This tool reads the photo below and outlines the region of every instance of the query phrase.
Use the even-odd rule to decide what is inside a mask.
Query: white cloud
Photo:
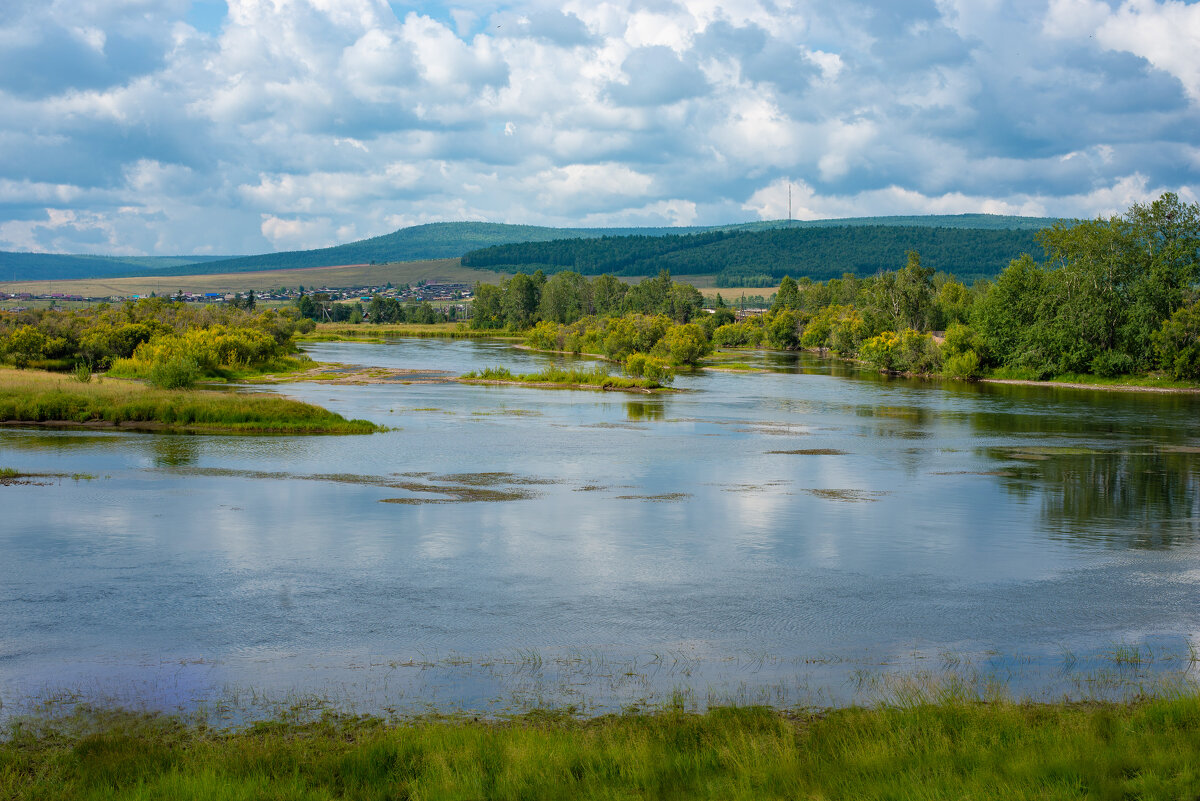
[[[263,213],[261,225],[262,232],[276,250],[295,250],[319,247],[330,240],[334,232],[334,227],[331,220],[327,218],[306,219],[286,219]]]
[[[328,244],[441,218],[550,224],[704,224],[786,214],[786,175],[795,177],[797,213],[809,216],[984,211],[1093,215],[1171,187],[1187,197],[1199,186],[1200,4],[1163,0],[939,0],[935,6],[820,0],[573,0],[554,6],[538,0],[463,0],[448,8],[410,4],[399,19],[385,0],[229,0],[227,19],[201,31],[186,24],[189,0],[57,0],[0,20],[0,209],[0,248],[172,252],[245,252]]]
[[[1193,100],[1200,101],[1200,5],[1167,0],[1161,4],[1152,0],[1131,0],[1125,3],[1098,28],[1097,35],[1100,42],[1114,49],[1125,50],[1145,58],[1156,67],[1170,73],[1180,80]]]
[[[1051,197],[1033,194],[1016,194],[1004,197],[972,196],[957,191],[931,196],[898,185],[846,195],[821,195],[804,181],[792,181],[792,215],[795,220],[810,220],[848,217],[972,213],[1031,216],[1061,216],[1075,218],[1090,218],[1100,215],[1111,216],[1127,209],[1134,203],[1146,203],[1168,191],[1176,192],[1187,202],[1195,202],[1196,192],[1189,186],[1152,185],[1146,176],[1137,173],[1121,177],[1111,184],[1073,195]],[[743,207],[765,220],[786,219],[788,204],[788,180],[777,180],[753,193]]]

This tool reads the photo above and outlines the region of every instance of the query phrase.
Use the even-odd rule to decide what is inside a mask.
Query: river
[[[63,476],[0,488],[0,715],[78,700],[241,718],[297,704],[378,713],[462,710],[496,713],[546,705],[600,711],[665,703],[838,704],[900,694],[915,684],[984,688],[1032,698],[1116,696],[1165,677],[1195,674],[1200,622],[1200,401],[1193,397],[891,379],[804,354],[759,354],[749,358],[770,371],[682,374],[677,393],[656,396],[398,381],[360,386],[293,384],[271,389],[392,428],[387,433],[356,437],[225,436],[0,430],[0,466]],[[492,365],[526,372],[563,359],[492,342],[400,339],[381,344],[323,343],[307,348],[316,360],[459,373]]]

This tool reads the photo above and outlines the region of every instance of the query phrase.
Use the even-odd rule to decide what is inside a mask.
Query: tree
[[[789,276],[785,275],[782,280],[774,302],[771,308],[771,312],[775,312],[786,309],[798,309],[801,304],[799,289],[797,282]]]
[[[799,346],[801,317],[796,310],[785,309],[775,314],[768,322],[766,328],[766,342],[770,347],[780,349],[793,349]]]
[[[919,331],[928,329],[933,307],[933,287],[932,283],[933,269],[922,267],[917,251],[909,250],[907,254],[907,264],[897,272],[894,287],[897,294],[897,322],[902,327]]]
[[[1164,321],[1160,329],[1153,337],[1153,346],[1159,363],[1175,380],[1190,381],[1200,380],[1200,300],[1177,310],[1170,319]]]
[[[989,287],[972,309],[971,324],[979,336],[986,350],[998,364],[1032,367],[1047,375],[1054,371],[1047,366],[1047,356],[1037,344],[1043,339],[1040,316],[1043,312],[1043,302],[1049,280],[1048,274],[1026,253],[1011,263]]]
[[[504,292],[494,284],[476,283],[474,290],[474,300],[472,304],[472,326],[477,329],[495,329],[504,327],[504,312],[502,305]],[[370,317],[375,320],[374,311]]]
[[[684,283],[672,282],[667,298],[667,306],[658,311],[668,314],[675,321],[681,323],[687,323],[691,321],[703,306],[703,296],[694,286]]]
[[[308,295],[301,294],[297,299],[295,303],[297,309],[301,317],[315,320],[320,313],[318,307]],[[375,319],[373,315],[372,319]]]
[[[592,281],[591,292],[595,314],[608,315],[619,314],[623,309],[625,297],[629,289],[628,285],[618,280],[615,276],[605,273]]]
[[[36,328],[30,325],[25,325],[10,333],[6,345],[6,349],[13,359],[16,366],[22,369],[28,366],[30,362],[43,357],[47,346],[47,336]]]
[[[966,286],[955,280],[948,280],[939,287],[934,298],[935,316],[932,327],[944,329],[955,323],[963,323],[968,319],[974,299]]]
[[[1053,226],[1037,235],[1046,250],[1048,263],[1056,266],[1047,293],[1047,306],[1043,318],[1049,329],[1049,341],[1062,370],[1073,371],[1126,372],[1149,367],[1153,360],[1151,340],[1160,325],[1182,305],[1185,290],[1196,279],[1200,260],[1200,204],[1182,204],[1177,196],[1168,192],[1149,205],[1134,204],[1124,215]]]
[[[501,305],[505,323],[511,330],[524,330],[534,323],[540,300],[540,287],[536,276],[518,273],[504,283]]]
[[[572,271],[565,271],[556,274],[549,278],[542,287],[539,305],[539,313],[542,319],[564,324],[573,322],[592,311],[590,288],[586,279],[579,273]]]

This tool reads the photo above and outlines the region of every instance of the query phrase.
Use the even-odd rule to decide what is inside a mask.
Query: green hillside
[[[196,269],[197,264],[228,259],[228,256],[142,257],[125,257],[12,252],[0,251],[0,281],[37,281],[161,274],[165,271],[187,265],[191,269]]]
[[[1041,252],[1033,236],[1038,228],[994,229],[850,224],[775,228],[764,230],[727,229],[680,235],[611,237],[585,240],[573,239],[493,246],[463,255],[462,266],[508,272],[530,272],[540,269],[547,273],[571,269],[583,274],[650,275],[665,269],[676,275],[717,275],[717,286],[772,286],[785,275],[823,280],[847,273],[867,275],[904,266],[906,251],[917,250],[925,265],[969,280],[997,275],[1011,260],[1026,252]]]
[[[281,269],[426,260],[458,257],[467,252],[497,244],[640,233],[654,236],[679,231],[671,228],[635,229],[573,229],[474,222],[429,223],[402,229],[389,234],[332,247],[311,250],[284,252],[242,257],[207,263],[200,270],[182,267],[164,274],[226,273]]]
[[[0,252],[0,281],[22,281],[156,275],[166,276],[226,273],[454,258],[492,246],[522,243],[626,237],[653,238],[697,234],[763,233],[778,230],[854,229],[887,227],[956,229],[974,231],[1034,231],[1054,223],[1051,219],[975,214],[896,217],[871,217],[808,221],[775,220],[706,227],[611,228],[561,228],[476,222],[443,222],[408,227],[381,236],[327,248],[236,257],[114,257]]]

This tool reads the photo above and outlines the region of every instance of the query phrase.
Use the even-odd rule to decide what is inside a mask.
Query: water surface
[[[1192,397],[891,380],[799,354],[754,356],[770,373],[707,372],[678,378],[680,393],[661,396],[399,382],[361,386],[285,385],[278,391],[393,428],[365,437],[254,437],[0,430],[0,465],[31,472],[93,475],[0,487],[0,713],[58,695],[176,708],[317,696],[364,711],[460,708],[496,710],[548,703],[607,709],[684,694],[695,700],[749,700],[785,704],[851,701],[879,675],[951,672],[1039,698],[1127,685],[1154,669],[1191,669],[1190,643],[1200,641],[1199,403]],[[493,342],[398,340],[386,344],[324,343],[309,349],[317,360],[459,373],[496,364],[528,372],[558,359]]]

